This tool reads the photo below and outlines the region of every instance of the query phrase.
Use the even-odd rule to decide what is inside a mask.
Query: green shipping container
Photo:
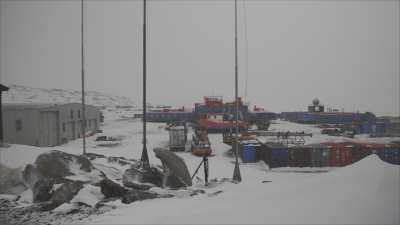
[[[328,147],[323,145],[315,144],[316,145],[312,145],[308,146],[311,148],[311,166],[314,167],[329,167],[330,165],[330,152]]]

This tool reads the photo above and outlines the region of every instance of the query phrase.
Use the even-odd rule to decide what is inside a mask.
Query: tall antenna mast
[[[82,94],[82,118],[81,127],[83,142],[83,155],[87,154],[86,153],[86,135],[85,137],[86,131],[86,123],[85,104],[85,70],[84,43],[84,2],[85,1],[81,0],[81,74]]]
[[[143,148],[141,158],[141,162],[143,167],[146,168],[150,168],[149,160],[147,150],[147,140],[146,113],[147,109],[146,96],[146,74],[147,70],[146,51],[146,0],[143,0]]]
[[[238,123],[238,115],[239,117],[238,108],[238,58],[238,52],[237,48],[238,43],[237,38],[237,0],[235,0],[235,51],[235,165],[233,177],[233,181],[236,182],[241,182],[241,177],[238,159],[239,150],[238,135],[239,130]]]

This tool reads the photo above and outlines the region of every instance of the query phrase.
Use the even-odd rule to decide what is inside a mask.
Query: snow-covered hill
[[[9,85],[10,90],[3,93],[3,103],[44,103],[57,104],[81,102],[81,92],[79,91],[56,89],[47,89],[30,87],[19,85]],[[102,111],[106,120],[110,120],[134,116],[133,113],[137,107],[136,103],[131,99],[127,97],[106,94],[95,91],[87,91],[85,100],[87,104],[99,107]]]

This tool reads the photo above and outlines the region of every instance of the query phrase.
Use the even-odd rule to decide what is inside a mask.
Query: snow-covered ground
[[[311,168],[301,169],[286,168],[269,170],[265,163],[241,164],[242,183],[238,184],[227,182],[214,183],[211,187],[205,187],[199,182],[195,182],[195,187],[204,189],[207,193],[202,195],[149,200],[126,205],[118,201],[113,203],[117,208],[104,214],[91,216],[81,223],[100,224],[124,224],[141,223],[158,224],[163,223],[182,224],[222,223],[227,224],[234,223],[247,224],[251,223],[272,224],[292,223],[297,224],[400,224],[400,167],[383,162],[377,156],[373,155],[353,165],[341,168],[322,168],[330,172],[309,173],[302,173],[305,169],[309,172],[315,170]],[[93,153],[139,159],[141,154],[142,123],[137,120],[110,120],[103,127],[104,134],[121,137],[121,144],[114,147],[96,147],[94,137],[89,137],[87,143],[87,151]],[[36,156],[44,152],[55,149],[76,154],[81,154],[82,140],[76,140],[61,146],[48,148],[41,148],[19,145],[13,145],[9,148],[3,148],[1,152],[1,162],[10,168],[22,167],[28,163],[34,162]],[[230,147],[222,143],[222,134],[210,134],[210,138],[215,155],[209,159],[210,173],[210,179],[231,178],[233,173],[233,159],[226,154]],[[313,133],[313,137],[306,137],[306,143],[315,143],[340,138],[321,135],[319,129],[309,125],[303,125],[282,121],[276,121],[271,126],[271,130],[282,131],[304,131]],[[154,147],[162,146],[168,144],[168,133],[163,128],[163,124],[148,123],[148,147],[151,164],[161,164],[152,151]],[[177,154],[185,160],[192,174],[202,159],[189,153],[182,152]],[[203,173],[201,169],[197,177],[203,178]],[[101,167],[102,163],[100,159],[97,165]],[[85,198],[82,193],[78,198]]]

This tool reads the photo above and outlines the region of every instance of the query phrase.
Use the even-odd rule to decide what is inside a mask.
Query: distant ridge
[[[9,85],[10,90],[3,93],[3,99],[4,103],[42,103],[51,104],[76,103],[81,103],[81,92],[54,88],[52,89],[37,88],[20,85]],[[111,95],[95,91],[86,91],[86,100],[87,104],[92,105],[99,107],[129,107],[136,108],[135,102],[131,99],[127,97]]]
[[[54,104],[77,103],[81,103],[81,92],[77,91],[60,89],[55,88],[51,89],[37,88],[20,85],[9,85],[9,91],[3,93],[3,103],[7,104]],[[127,97],[112,95],[94,91],[86,91],[86,104],[95,106],[100,108],[104,116],[106,121],[121,119],[133,118],[133,115],[137,109],[137,104],[131,99]]]

